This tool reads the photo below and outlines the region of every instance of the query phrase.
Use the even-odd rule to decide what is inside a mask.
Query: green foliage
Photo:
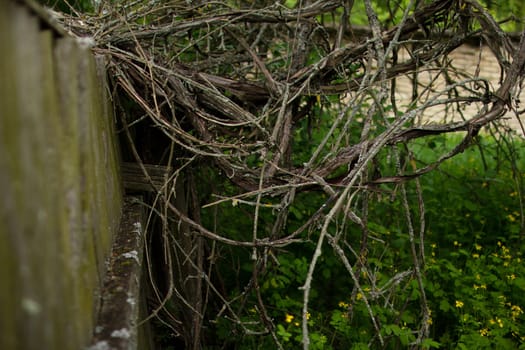
[[[523,311],[525,307],[525,266],[523,262],[523,228],[521,224],[520,197],[523,173],[516,171],[524,156],[523,140],[514,139],[504,148],[486,135],[477,139],[477,145],[441,165],[438,171],[429,173],[420,179],[426,210],[426,221],[424,286],[430,315],[428,322],[431,334],[420,343],[422,348],[488,349],[493,348],[510,349],[525,348],[525,325]],[[358,290],[341,265],[339,258],[327,248],[323,253],[314,282],[309,303],[308,323],[312,349],[360,349],[371,348],[404,349],[414,343],[421,323],[420,294],[417,281],[409,276],[390,291],[395,294],[386,308],[383,296],[374,297],[372,293],[391,281],[392,277],[411,267],[410,244],[399,198],[392,191],[390,195],[382,195],[370,204],[368,228],[375,239],[368,244],[367,266],[360,271],[362,290]],[[302,349],[302,292],[300,288],[304,283],[314,246],[307,243],[287,248],[286,252],[276,252],[267,258],[274,261],[259,279],[261,297],[267,307],[266,313],[275,323],[275,335],[285,349]],[[440,136],[412,143],[408,148],[418,166],[435,160],[436,155],[454,147],[459,138]],[[302,194],[289,211],[289,230],[295,229],[304,217],[310,216],[324,199],[322,194]],[[235,228],[243,227],[249,238],[251,223],[237,214],[242,204],[233,207],[230,202],[221,212],[221,228],[235,236]],[[234,296],[250,278],[253,267],[249,261],[249,252],[244,250],[237,258],[242,272],[225,280]],[[256,293],[252,292],[235,306],[246,305],[245,321],[260,327],[261,322]],[[235,344],[236,348],[269,348],[275,345],[268,336],[242,340],[245,345]],[[314,128],[310,134],[303,130],[304,136],[296,138],[304,147],[318,137]],[[231,338],[227,322],[223,322],[217,338],[227,343]],[[357,242],[361,239],[357,230],[349,226],[345,240]],[[261,223],[270,227],[275,213],[262,211]],[[385,346],[380,346],[370,314],[372,310]],[[380,165],[381,171],[387,172],[391,166],[385,156]],[[415,185],[409,184],[407,188],[409,198],[415,198]],[[393,191],[393,186],[384,186],[383,190]],[[314,241],[316,233],[310,232]],[[414,214],[417,209],[414,199]]]
[[[523,276],[525,272],[522,262],[523,248],[523,229],[521,225],[520,194],[523,188],[522,181],[523,174],[516,170],[515,165],[523,164],[523,141],[519,140],[506,151],[484,136],[478,140],[478,147],[473,147],[453,160],[442,165],[439,174],[431,174],[424,179],[427,210],[429,225],[427,244],[429,249],[426,269],[426,289],[433,313],[433,329],[436,338],[444,345],[461,349],[483,348],[514,349],[521,348],[525,338],[522,311],[525,304]],[[452,138],[440,138],[434,141],[436,147],[450,147],[456,140]],[[506,162],[501,156],[501,152],[506,152]],[[422,159],[431,155],[422,154]]]
[[[497,247],[487,247],[478,242],[471,247],[465,248],[457,242],[454,250],[442,258],[438,246],[433,244],[431,250],[431,258],[427,266],[428,281],[427,286],[428,295],[433,305],[433,323],[434,329],[444,343],[453,341],[459,348],[480,348],[516,349],[523,343],[525,332],[523,321],[523,314],[525,283],[522,277],[525,270],[522,265],[522,252],[519,247],[511,250],[503,242],[498,242]]]
[[[73,13],[77,11],[80,13],[88,13],[94,11],[94,1],[90,0],[36,0],[41,4],[49,7],[55,9],[53,10],[60,11],[66,13]]]
[[[518,32],[522,30],[525,16],[525,6],[522,0],[497,1],[493,0],[480,0],[480,4],[490,11],[496,20],[502,22],[502,26],[504,30]],[[381,22],[394,24],[399,23],[405,10],[410,3],[409,0],[394,1],[386,0],[376,0],[371,2]],[[353,2],[351,21],[353,25],[368,25],[368,20],[364,2]],[[341,13],[337,13],[337,17],[326,15],[320,20],[325,22],[329,22],[334,20],[338,20]],[[288,6],[293,7],[298,2],[294,1],[288,1]],[[422,1],[428,3],[430,1]]]
[[[520,31],[523,29],[523,25],[525,14],[525,6],[522,0],[517,0],[499,1],[491,0],[482,0],[481,3],[485,5],[487,9],[493,13],[497,20],[506,22],[503,26],[504,29],[510,31]]]

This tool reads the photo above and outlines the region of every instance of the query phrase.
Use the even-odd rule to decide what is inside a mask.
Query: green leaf
[[[287,332],[283,325],[279,324],[277,326],[277,335],[278,335],[282,338],[284,342],[288,342],[290,338],[292,335],[291,333]]]
[[[514,280],[513,279],[513,284],[519,288],[520,289],[525,290],[525,278],[521,277],[519,277]]]
[[[439,308],[440,310],[446,312],[450,310],[451,308],[451,307],[447,300],[443,299],[440,301]]]
[[[422,340],[421,346],[424,348],[429,348],[427,349],[434,348],[440,348],[441,346],[442,345],[438,342],[437,342],[430,338],[429,338]]]

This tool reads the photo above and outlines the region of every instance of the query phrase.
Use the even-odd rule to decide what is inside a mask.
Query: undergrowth
[[[443,163],[438,169],[423,176],[419,179],[424,201],[424,285],[430,317],[424,321],[430,325],[430,336],[421,343],[424,348],[480,349],[485,348],[512,349],[525,348],[525,327],[523,311],[525,307],[525,267],[523,263],[523,232],[522,204],[524,147],[520,138],[494,139],[486,135],[476,138],[476,144],[461,154]],[[368,228],[373,239],[369,242],[365,264],[360,265],[358,256],[352,262],[356,273],[360,273],[361,289],[357,290],[336,255],[326,247],[312,289],[308,319],[312,349],[404,349],[414,342],[421,317],[418,284],[411,273],[409,240],[396,185],[388,184],[378,188],[370,205]],[[276,335],[286,349],[301,348],[302,284],[307,273],[309,257],[313,254],[314,244],[308,241],[270,254],[267,269],[259,279],[261,296],[268,306],[267,311],[276,324]],[[246,335],[228,318],[217,318],[209,327],[214,339],[207,348],[272,349],[273,341],[267,334]],[[228,248],[229,259],[219,264],[222,283],[232,296],[239,295],[254,271],[249,249]],[[433,161],[434,149],[438,155],[458,142],[454,136],[440,136],[418,141],[407,148],[406,153],[418,167]],[[227,207],[236,208],[243,203],[227,203],[221,209],[217,224],[235,237],[250,233],[249,216],[243,218]],[[312,214],[325,195],[308,193],[290,209],[289,231],[295,229],[294,222]],[[257,324],[259,312],[254,294],[229,305],[241,311],[243,322]],[[359,230],[349,225],[343,238],[350,245],[362,239]],[[418,212],[414,182],[409,182],[406,187],[414,214]],[[271,224],[271,206],[261,213],[262,226]],[[373,327],[379,327],[385,343],[380,346]],[[371,320],[364,296],[375,315],[376,326]]]

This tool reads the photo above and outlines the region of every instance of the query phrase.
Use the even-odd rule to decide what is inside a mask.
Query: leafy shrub
[[[507,161],[501,161],[501,145],[487,137],[478,139],[478,145],[442,164],[438,170],[423,176],[420,181],[425,201],[425,217],[426,223],[424,285],[430,317],[426,321],[430,328],[430,335],[420,343],[423,348],[496,348],[506,349],[525,348],[525,326],[523,312],[525,305],[525,268],[522,262],[522,245],[523,231],[520,206],[523,174],[517,171],[523,156],[522,141],[515,138],[507,149]],[[409,272],[412,259],[400,201],[396,196],[394,185],[382,189],[391,195],[379,195],[371,201],[368,226],[372,236],[378,238],[369,242],[366,262],[360,270],[362,290],[356,289],[336,254],[325,248],[315,276],[309,306],[308,322],[312,349],[358,349],[377,348],[400,349],[415,343],[421,321],[420,289]],[[302,348],[302,287],[314,248],[313,243],[306,243],[272,254],[273,261],[259,278],[260,296],[267,307],[266,311],[275,324],[275,336],[285,349]],[[409,150],[418,166],[432,161],[433,154],[427,146],[441,149],[454,147],[457,138],[440,136],[426,141],[425,147],[414,143]],[[239,349],[275,347],[270,336],[243,337],[241,342],[231,342],[231,324],[224,323],[216,336]],[[291,209],[289,227],[295,229],[302,217],[311,215],[323,199],[321,194],[301,197]],[[245,321],[260,325],[255,291],[235,306],[246,305]],[[249,264],[249,252],[245,250],[235,258],[243,262],[245,283],[255,268]],[[360,242],[359,231],[349,225],[345,239],[350,242]],[[406,186],[409,198],[413,199],[413,212],[417,213],[416,187],[411,183]],[[235,288],[234,296],[242,286],[237,279],[242,273],[224,281]],[[250,224],[237,216],[231,229],[245,226],[248,231]],[[397,284],[388,288],[389,297],[379,294],[378,287],[389,283]],[[272,214],[268,212],[262,216],[263,225],[272,221]],[[223,223],[228,222],[228,213],[226,209],[222,213]],[[381,334],[385,345],[379,346],[377,331]],[[375,325],[369,313],[374,313]],[[352,263],[356,270],[356,258]]]

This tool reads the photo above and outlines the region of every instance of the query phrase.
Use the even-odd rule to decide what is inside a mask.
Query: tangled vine
[[[415,347],[428,337],[429,315],[423,283],[424,275],[425,207],[417,178],[469,147],[482,128],[500,119],[509,111],[519,115],[518,97],[525,60],[525,37],[517,39],[504,32],[490,14],[474,0],[409,1],[403,6],[389,8],[391,16],[379,16],[371,1],[329,0],[288,2],[259,0],[255,1],[140,1],[111,4],[102,2],[96,15],[58,16],[64,27],[79,37],[92,37],[95,53],[106,57],[121,133],[128,142],[128,160],[137,165],[154,196],[150,198],[152,237],[149,253],[149,276],[153,283],[151,317],[156,317],[182,338],[188,348],[198,349],[205,343],[205,330],[214,319],[226,318],[245,335],[268,335],[283,349],[259,286],[261,277],[278,262],[278,252],[308,244],[308,267],[302,287],[302,343],[306,350],[310,344],[308,316],[312,285],[319,264],[326,250],[337,256],[352,284],[352,301],[361,296],[375,331],[369,343],[385,344],[373,306],[379,303],[403,310],[391,293],[396,287],[416,280],[419,290],[420,318]],[[398,196],[402,204],[402,215],[410,244],[410,268],[391,274],[388,281],[377,286],[369,259],[370,241],[376,239],[369,226],[368,206],[378,195]],[[479,73],[456,69],[448,54],[469,41],[492,52],[502,72],[496,87]],[[234,295],[223,289],[215,264],[227,250],[223,247],[240,247],[250,251],[251,273]],[[417,139],[448,133],[460,133],[461,141],[446,153],[437,154],[434,162],[422,165],[408,150],[407,145]],[[226,205],[251,219],[251,232],[228,236],[210,217]],[[308,193],[324,194],[316,209],[290,226],[291,208]],[[410,82],[413,95],[402,100],[397,90],[402,78]],[[417,188],[416,210],[411,206],[405,186],[411,180]],[[245,322],[243,316],[253,303],[258,322]],[[358,240],[347,239],[349,229],[361,233]],[[378,171],[379,159],[389,159],[389,166]],[[366,26],[356,25],[352,20],[359,15]],[[311,137],[316,128],[324,130],[320,138]],[[153,250],[155,234],[161,247]],[[262,215],[271,216],[262,227]],[[362,284],[372,285],[371,290],[363,290]],[[438,114],[429,123],[428,114]]]

